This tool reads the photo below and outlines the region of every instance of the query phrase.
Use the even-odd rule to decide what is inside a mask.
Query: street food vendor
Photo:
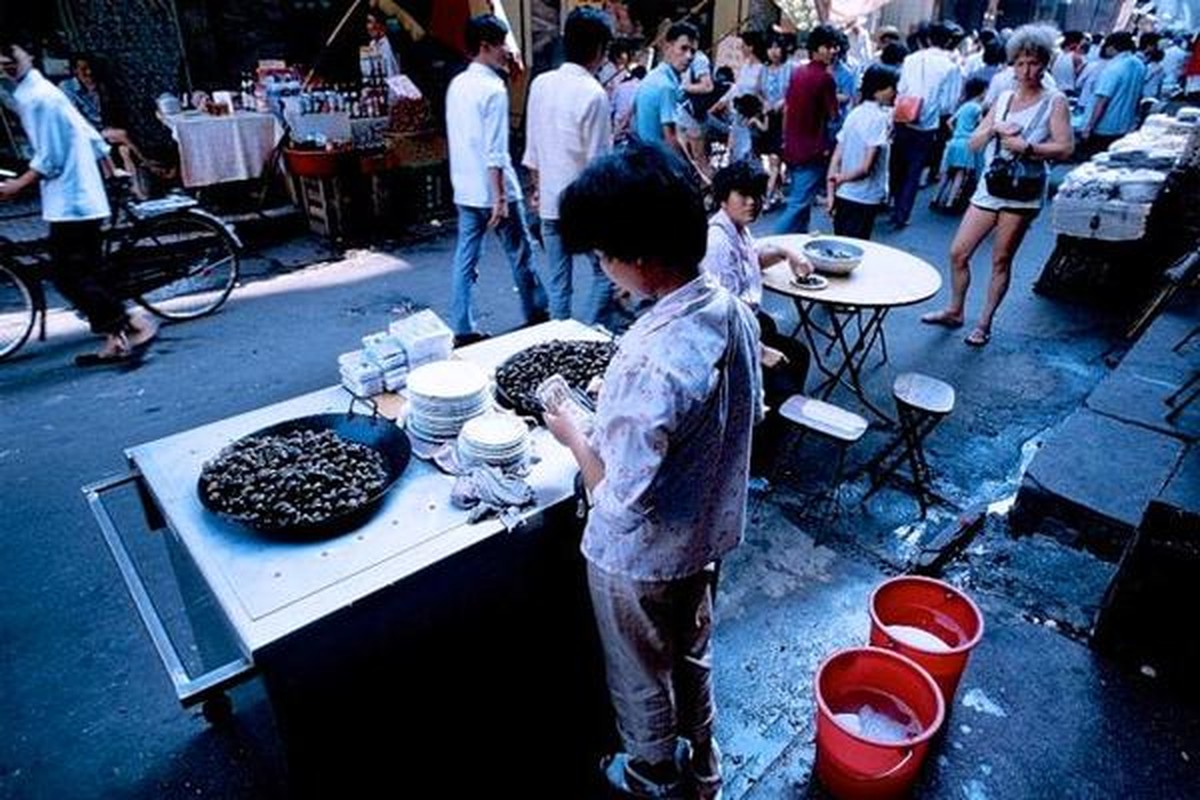
[[[717,562],[742,541],[746,510],[751,429],[762,415],[757,326],[751,308],[698,269],[705,252],[707,223],[703,203],[681,160],[658,145],[640,144],[593,162],[565,191],[560,204],[561,233],[570,251],[596,251],[604,269],[618,286],[657,301],[626,333],[604,377],[591,433],[581,430],[571,414],[553,408],[545,416],[547,427],[577,460],[591,505],[582,541],[593,608],[605,656],[607,681],[624,749],[600,762],[610,786],[637,797],[681,797],[687,782],[698,797],[717,797],[721,786],[720,755],[715,741],[712,681],[712,602]]]
[[[367,11],[366,20],[366,30],[369,40],[368,46],[371,50],[380,60],[383,66],[385,77],[392,77],[401,75],[400,64],[388,36],[386,17],[380,10],[372,8]]]

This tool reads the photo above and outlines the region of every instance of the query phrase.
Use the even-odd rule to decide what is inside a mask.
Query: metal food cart
[[[570,454],[541,427],[532,433],[535,462],[528,480],[538,500],[511,534],[496,518],[469,524],[466,512],[450,505],[453,478],[414,458],[368,523],[334,539],[311,541],[272,540],[207,512],[200,504],[196,483],[203,464],[234,440],[279,421],[311,414],[345,411],[353,399],[340,387],[332,387],[128,449],[129,473],[84,488],[85,494],[142,620],[184,706],[202,704],[211,722],[230,713],[225,690],[256,676],[263,681],[286,757],[293,791],[320,797],[347,789],[353,776],[377,787],[381,772],[403,763],[425,763],[454,753],[443,744],[461,731],[512,730],[514,716],[537,728],[570,726],[576,737],[602,728],[607,713],[577,552],[578,530],[572,503],[576,467]],[[149,524],[169,554],[168,588],[182,597],[185,612],[167,621],[105,499],[111,492],[136,485]],[[606,335],[570,320],[536,326],[459,350],[455,356],[491,369],[515,352],[551,339],[606,339]],[[409,741],[356,737],[355,732],[393,723],[398,715],[421,736]],[[423,772],[405,772],[404,786],[419,786]],[[483,779],[468,770],[454,779]],[[183,633],[167,628],[182,621]]]

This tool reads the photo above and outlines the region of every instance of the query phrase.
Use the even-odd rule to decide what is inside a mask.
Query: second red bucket
[[[951,706],[955,692],[972,650],[982,637],[984,628],[983,617],[977,605],[961,591],[941,581],[918,576],[901,576],[884,581],[873,593],[870,602],[870,645],[886,647],[909,657],[928,671],[942,692],[947,708]]]

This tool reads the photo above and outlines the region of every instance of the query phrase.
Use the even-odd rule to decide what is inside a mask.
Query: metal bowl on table
[[[300,540],[330,537],[359,528],[378,510],[385,496],[405,470],[411,458],[411,445],[401,429],[393,421],[381,416],[350,413],[320,414],[293,419],[264,428],[239,439],[221,453],[255,438],[285,436],[298,431],[329,432],[346,442],[364,446],[380,456],[384,475],[380,486],[354,507],[329,513],[317,521],[286,525],[249,516],[228,513],[208,495],[205,484],[208,465],[197,481],[197,491],[202,505],[216,515],[264,534],[286,539]]]
[[[804,255],[818,272],[834,275],[846,275],[859,266],[866,252],[859,246],[841,239],[819,237],[810,240],[804,244],[802,250]]]

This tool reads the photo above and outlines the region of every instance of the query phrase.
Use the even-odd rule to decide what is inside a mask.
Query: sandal
[[[990,331],[980,327],[976,327],[965,337],[964,342],[968,345],[974,347],[982,347],[988,344],[990,340]]]
[[[619,752],[600,759],[600,768],[608,785],[612,788],[630,797],[654,800],[682,800],[687,796],[685,784],[680,776],[666,783],[656,782],[638,772],[636,763],[628,753]]]
[[[109,353],[98,352],[79,354],[74,359],[75,365],[81,367],[87,367],[111,365],[126,363],[132,360],[135,354],[131,351],[121,351],[123,352]]]
[[[962,327],[964,323],[960,317],[957,317],[947,311],[942,311],[928,313],[920,317],[920,321],[925,324],[941,326],[952,329],[956,329]]]

